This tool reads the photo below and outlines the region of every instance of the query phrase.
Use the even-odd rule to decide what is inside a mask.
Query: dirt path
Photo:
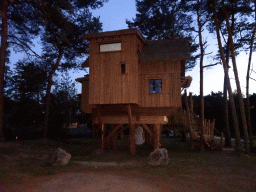
[[[256,160],[255,156],[243,156],[239,157],[233,154],[232,150],[224,150],[221,152],[206,152],[188,151],[182,150],[178,151],[174,148],[169,150],[169,156],[170,162],[168,166],[155,167],[139,164],[148,159],[134,158],[130,157],[120,151],[114,151],[108,150],[102,155],[104,159],[117,161],[123,158],[128,159],[125,161],[126,166],[117,165],[107,161],[102,163],[110,167],[98,166],[99,162],[95,163],[77,163],[74,161],[90,161],[79,156],[75,156],[73,161],[67,166],[61,167],[53,167],[42,164],[42,160],[46,151],[48,151],[53,147],[44,149],[44,145],[39,144],[35,145],[31,143],[24,145],[18,143],[0,144],[0,192],[73,192],[86,192],[95,191],[116,192],[120,191],[124,192],[131,191],[137,192],[164,191],[164,192],[187,191],[195,192],[202,191],[206,192],[217,191],[256,191]],[[70,143],[66,148],[76,154],[84,154],[75,151],[79,146],[75,145],[70,147]]]
[[[173,178],[160,178],[154,175],[148,175],[140,174],[135,171],[118,172],[114,171],[110,171],[90,172],[85,173],[70,173],[60,174],[52,176],[45,176],[27,181],[21,186],[18,188],[9,186],[5,186],[5,188],[0,188],[0,192],[97,192],[153,192],[162,192],[189,191],[216,191],[216,189],[205,188],[205,186],[197,184],[195,186],[192,182],[185,183],[180,180]]]

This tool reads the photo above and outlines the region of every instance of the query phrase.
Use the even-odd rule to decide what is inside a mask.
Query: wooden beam
[[[151,137],[153,137],[152,131],[150,129],[146,124],[142,124],[142,126],[147,132],[150,136]]]
[[[122,128],[118,130],[116,134],[118,135],[119,134],[128,128],[129,128],[129,125],[124,126],[122,125],[124,127],[120,127]]]
[[[153,124],[153,134],[154,132],[153,137],[153,148],[154,150],[160,147],[161,146],[160,141],[160,135],[161,135],[160,131],[161,129],[160,124]]]
[[[116,141],[117,135],[113,135],[111,138],[110,143],[111,148],[114,149],[116,148]],[[113,129],[114,130],[116,128],[115,124],[111,124],[110,126],[111,130],[111,134]]]
[[[118,130],[122,127],[122,124],[118,124],[120,125],[114,126],[113,130],[112,127],[114,125],[111,125],[111,132],[106,136],[105,140],[107,141],[108,140],[116,134]]]
[[[132,118],[131,107],[132,106],[128,105],[127,108],[128,117],[130,130],[129,133],[129,151],[131,155],[134,155],[136,152],[135,137],[135,126],[132,122]]]
[[[105,128],[103,122],[102,124],[102,119],[100,111],[100,107],[98,107],[97,110],[97,114],[98,118],[97,116],[99,122],[99,126],[101,130],[101,143],[100,141],[101,145],[101,149],[104,150],[105,150]]]
[[[105,128],[104,124],[102,124],[100,125],[101,129],[101,149],[104,150],[105,150]]]
[[[120,116],[116,115],[118,116],[102,116],[101,118],[102,123],[107,124],[143,124],[167,124],[168,122],[168,120],[167,116],[140,116],[140,118],[139,119],[134,116],[128,117],[130,116]],[[100,122],[99,121],[96,117],[96,121],[95,122],[96,124]]]

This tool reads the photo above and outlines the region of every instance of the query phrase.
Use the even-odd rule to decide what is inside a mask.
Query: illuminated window
[[[116,51],[121,50],[121,43],[114,43],[110,44],[101,44],[100,47],[100,52],[101,52]]]
[[[149,82],[149,93],[162,93],[162,79],[150,79]]]

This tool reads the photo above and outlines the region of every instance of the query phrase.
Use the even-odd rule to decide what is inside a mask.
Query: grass
[[[62,173],[73,172],[99,171],[106,170],[124,172],[127,170],[133,170],[139,174],[150,175],[155,175],[163,179],[174,178],[186,183],[197,183],[201,185],[207,185],[211,186],[215,185],[213,180],[220,179],[224,183],[222,187],[227,188],[236,186],[241,189],[243,181],[253,182],[256,177],[256,155],[236,157],[232,152],[210,151],[206,150],[202,152],[197,149],[193,149],[189,146],[189,142],[182,142],[175,140],[162,139],[162,146],[168,150],[169,160],[169,165],[154,167],[146,164],[148,156],[151,151],[150,147],[143,144],[137,148],[137,154],[133,156],[129,155],[128,150],[128,139],[117,140],[117,149],[113,150],[109,149],[101,155],[90,155],[94,150],[99,148],[99,143],[98,139],[72,139],[64,141],[48,141],[44,140],[30,141],[26,141],[19,143],[0,144],[0,159],[6,159],[0,162],[0,183],[5,183],[12,182],[14,177],[18,186],[26,179],[44,176],[48,176]],[[73,155],[71,161],[67,166],[59,167],[53,167],[48,165],[41,160],[49,151],[53,151],[60,147]],[[79,165],[73,162],[76,160],[95,161],[110,161],[123,162],[133,160],[145,162],[145,166],[135,167],[106,167],[98,168]],[[237,183],[232,185],[235,179]]]

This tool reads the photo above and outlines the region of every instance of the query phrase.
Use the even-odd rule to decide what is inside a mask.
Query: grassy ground
[[[232,151],[228,150],[222,151],[210,151],[206,150],[202,152],[197,149],[191,149],[188,142],[181,142],[176,140],[162,139],[162,147],[167,148],[170,162],[168,166],[163,166],[153,167],[147,164],[147,158],[152,149],[144,144],[137,148],[137,153],[134,157],[128,154],[128,139],[118,140],[116,150],[107,149],[102,155],[90,155],[98,148],[99,144],[97,139],[90,139],[72,139],[64,141],[51,141],[43,140],[5,143],[0,143],[0,184],[14,182],[17,186],[21,185],[26,181],[32,178],[36,178],[64,173],[72,172],[98,171],[107,170],[116,171],[120,173],[127,171],[134,171],[140,175],[154,175],[166,182],[170,181],[167,179],[175,179],[187,185],[200,186],[206,186],[210,188],[231,190],[234,189],[251,189],[255,187],[256,173],[256,155],[246,156],[244,155],[240,156],[234,155]],[[67,166],[61,167],[53,167],[46,164],[45,161],[48,153],[55,150],[60,147],[73,155],[71,161]],[[84,166],[75,163],[75,161],[114,161],[119,162],[132,161],[143,162],[145,166],[135,167],[130,166],[124,167],[105,167],[99,168]]]

